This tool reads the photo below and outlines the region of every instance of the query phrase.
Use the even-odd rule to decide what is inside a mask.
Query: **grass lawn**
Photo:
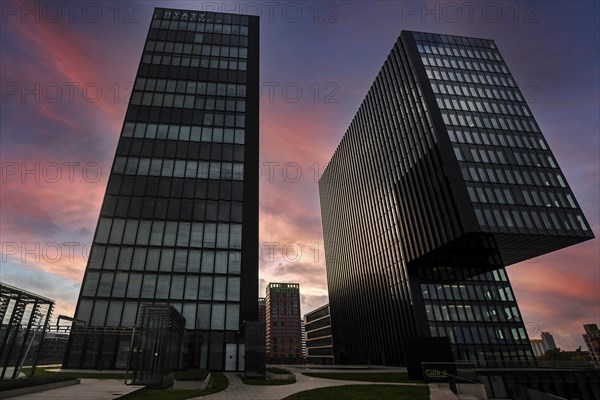
[[[341,380],[371,382],[405,383],[409,381],[407,372],[375,372],[371,373],[349,372],[319,372],[317,373],[309,372],[302,373],[307,376],[319,378]]]
[[[374,400],[429,400],[429,388],[425,386],[408,386],[386,385],[346,385],[348,386],[327,387],[300,392],[284,398],[284,400]]]
[[[193,390],[189,391],[185,390],[155,389],[145,388],[135,392],[134,392],[119,398],[125,400],[181,400],[199,396],[203,396],[215,393],[224,390],[229,386],[229,382],[225,375],[219,372],[212,372],[212,386],[204,390]]]

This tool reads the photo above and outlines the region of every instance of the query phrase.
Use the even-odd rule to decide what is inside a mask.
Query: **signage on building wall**
[[[445,379],[448,377],[448,373],[446,370],[428,369],[426,371],[425,369],[425,374],[426,378],[431,379]]]
[[[200,13],[196,11],[172,10],[160,10],[155,13],[154,18],[159,19],[176,20],[180,21],[197,22],[216,23],[220,24],[223,23],[222,19],[211,18],[204,13]]]

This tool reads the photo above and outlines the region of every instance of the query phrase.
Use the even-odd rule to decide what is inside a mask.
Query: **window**
[[[130,274],[128,286],[127,291],[127,297],[134,298],[139,298],[140,296],[140,292],[142,281],[142,274],[137,273],[134,273]]]
[[[212,304],[211,323],[211,329],[216,330],[224,330],[225,310],[225,304]]]
[[[237,330],[239,327],[239,304],[235,304],[227,303],[227,309],[225,327],[226,330]]]

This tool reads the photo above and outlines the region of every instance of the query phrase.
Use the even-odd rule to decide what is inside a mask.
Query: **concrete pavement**
[[[238,373],[225,373],[230,382],[229,387],[224,391],[206,396],[194,398],[190,400],[279,400],[298,392],[325,387],[351,385],[370,385],[375,384],[394,385],[417,386],[427,386],[423,384],[403,383],[391,383],[363,382],[336,380],[309,377],[302,374],[308,370],[286,366],[283,367],[296,374],[296,383],[287,385],[271,386],[245,385],[241,380]],[[320,372],[353,372],[346,370],[333,370],[329,369]],[[392,372],[388,370],[384,371],[368,370],[370,371],[352,371],[355,372]],[[310,372],[318,372],[317,370],[311,369]]]
[[[141,386],[125,385],[122,380],[104,379],[81,379],[80,385],[74,385],[62,388],[33,393],[25,395],[10,398],[16,400],[106,400],[117,399],[126,394],[144,388]]]

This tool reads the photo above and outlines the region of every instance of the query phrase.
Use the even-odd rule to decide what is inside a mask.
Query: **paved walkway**
[[[11,398],[17,400],[105,400],[116,399],[126,394],[142,388],[142,386],[125,385],[122,380],[104,379],[81,379],[81,383],[76,385],[19,396]]]
[[[194,398],[190,400],[279,400],[298,392],[325,387],[362,384],[366,385],[379,384],[394,385],[421,386],[421,384],[405,383],[393,383],[363,382],[336,380],[310,377],[302,374],[302,372],[309,372],[305,369],[296,368],[285,366],[285,368],[296,374],[296,383],[287,385],[271,386],[245,385],[241,380],[238,373],[225,373],[230,382],[228,388],[224,391],[206,396]],[[321,372],[350,372],[350,371],[329,370]],[[389,371],[382,371],[371,370],[359,372],[391,372]],[[311,368],[310,372],[318,372]]]

